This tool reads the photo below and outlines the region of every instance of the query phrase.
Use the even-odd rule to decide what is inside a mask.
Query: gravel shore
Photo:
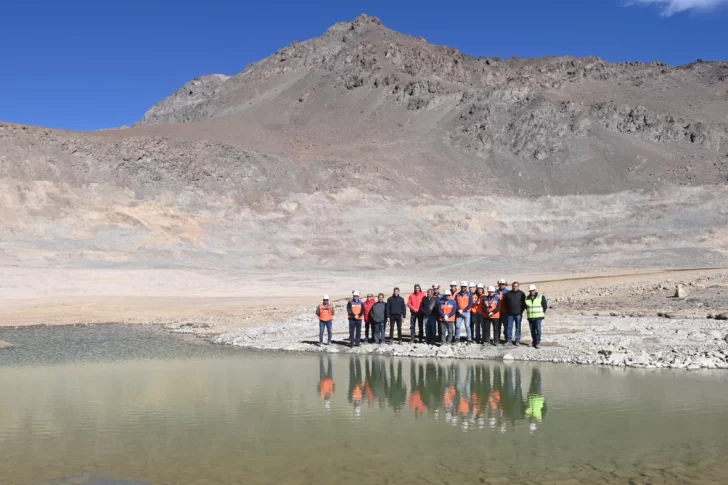
[[[345,320],[337,319],[334,323],[334,343],[329,346],[318,346],[318,323],[314,316],[298,315],[283,323],[225,333],[212,338],[210,342],[258,350],[372,354],[397,356],[532,361],[651,368],[694,369],[728,369],[728,322],[709,319],[667,319],[655,317],[634,318],[616,317],[556,316],[544,322],[541,349],[532,348],[527,324],[524,320],[522,344],[518,347],[510,344],[494,347],[489,345],[463,344],[436,346],[409,343],[406,336],[404,344],[363,344],[357,348],[349,348],[345,342],[348,336],[348,327]],[[176,332],[193,332],[193,329],[179,328]]]

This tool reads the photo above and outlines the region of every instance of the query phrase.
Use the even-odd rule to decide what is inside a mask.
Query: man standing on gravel
[[[464,326],[467,336],[467,342],[468,344],[472,343],[472,336],[470,324],[471,316],[471,311],[473,303],[472,295],[468,290],[468,283],[465,281],[461,281],[461,289],[455,297],[457,308],[458,308],[457,313],[455,335],[456,342],[460,340],[461,325]]]
[[[506,343],[511,340],[514,346],[520,344],[521,332],[522,314],[526,307],[526,299],[525,294],[520,290],[520,286],[518,282],[513,282],[511,291],[505,293],[504,298],[505,306],[507,314]],[[515,325],[515,335],[514,332],[514,323]]]
[[[372,323],[373,328],[374,342],[381,345],[385,340],[384,328],[387,317],[386,308],[388,307],[384,301],[384,294],[379,292],[377,300],[371,308],[369,316]]]
[[[323,344],[324,329],[328,330],[328,339],[326,345],[330,345],[332,338],[332,323],[334,316],[334,310],[333,305],[330,304],[328,295],[323,295],[323,302],[317,307],[315,312],[319,319],[319,325],[320,331],[319,340],[319,344]]]
[[[542,295],[538,293],[536,285],[532,284],[529,287],[529,294],[526,298],[525,302],[527,318],[528,320],[534,348],[540,349],[542,323],[547,309],[547,299]]]
[[[420,307],[425,294],[423,293],[419,284],[414,284],[414,293],[409,296],[407,303],[407,305],[410,311],[410,325],[411,343],[415,343],[416,331],[416,324],[418,324],[419,333],[418,337],[421,344],[424,340],[423,333],[423,327],[424,317],[420,311]]]
[[[394,326],[397,325],[398,343],[402,344],[402,320],[407,316],[407,308],[404,300],[400,295],[400,289],[396,286],[393,291],[393,295],[387,300],[387,313],[390,325],[390,342],[393,342],[394,334]]]
[[[376,303],[376,300],[371,292],[367,294],[367,299],[364,303],[364,312],[365,332],[365,336],[364,343],[371,343],[374,338],[374,329],[369,317],[372,306]],[[370,340],[370,329],[371,327],[372,340]]]
[[[435,328],[438,326],[439,306],[439,299],[434,294],[433,290],[429,289],[425,298],[423,298],[420,308],[420,312],[423,316],[425,323],[425,335],[427,344],[431,345],[435,343],[438,333]]]
[[[483,287],[482,283],[479,287],[475,282],[471,282],[469,288],[472,298],[471,320],[470,324],[471,330],[471,334],[474,340],[479,343],[481,342],[481,333],[482,327],[481,323],[482,321],[480,311],[480,300],[483,293],[483,289],[477,289]]]
[[[483,333],[484,343],[487,343],[492,327],[492,338],[490,341],[491,345],[497,345],[500,343],[501,325],[500,321],[501,309],[501,301],[499,297],[496,293],[496,289],[492,286],[490,286],[486,295],[482,296],[481,306],[482,316],[484,320],[484,329]]]
[[[360,346],[361,328],[362,321],[364,317],[364,309],[363,302],[360,301],[360,294],[358,291],[354,291],[352,300],[349,301],[347,305],[347,311],[349,322],[349,347],[357,346],[356,347]]]
[[[507,287],[507,281],[504,279],[500,279],[498,282],[498,288],[497,292],[499,299],[501,303],[500,314],[500,328],[502,329],[503,337],[506,343],[508,342],[507,333],[507,315],[505,305],[504,297],[510,291]],[[500,333],[494,338],[499,342],[501,337]]]
[[[439,319],[441,323],[441,343],[451,343],[454,338],[454,323],[456,319],[456,310],[457,306],[454,299],[451,298],[450,290],[446,290],[440,299],[439,314]]]

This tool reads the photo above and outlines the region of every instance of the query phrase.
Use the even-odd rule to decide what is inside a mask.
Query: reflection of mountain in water
[[[459,425],[465,430],[473,427],[495,429],[506,432],[510,423],[512,429],[519,423],[528,423],[531,431],[535,430],[545,417],[547,408],[542,388],[540,370],[536,366],[525,372],[519,367],[488,363],[458,363],[420,362],[378,358],[373,356],[349,356],[349,382],[347,398],[357,416],[366,408],[390,406],[398,416],[407,406],[416,417],[429,416],[438,420],[442,415],[446,421],[454,426]],[[320,356],[321,382],[333,382],[330,357],[328,359],[327,372],[324,371],[324,357]],[[522,392],[525,386],[524,377],[528,380],[527,393]]]

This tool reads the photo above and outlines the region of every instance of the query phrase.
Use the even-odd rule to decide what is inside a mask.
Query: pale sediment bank
[[[350,348],[344,343],[348,337],[347,321],[338,319],[334,323],[334,344],[327,346],[318,346],[318,323],[314,316],[300,315],[282,323],[221,334],[211,339],[212,343],[259,350],[364,354],[374,354],[392,356],[531,361],[652,368],[692,369],[728,369],[728,323],[706,319],[621,318],[608,317],[556,316],[544,322],[541,349],[530,348],[530,334],[525,319],[523,325],[522,346],[508,345],[501,346],[456,344],[439,346],[409,343],[406,335],[404,344],[363,344],[359,347]],[[186,332],[191,330],[181,328],[173,331]]]

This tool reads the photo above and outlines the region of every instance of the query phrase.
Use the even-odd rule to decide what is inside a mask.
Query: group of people
[[[394,288],[393,293],[386,301],[383,293],[378,293],[376,300],[373,294],[368,294],[366,300],[361,300],[359,291],[354,291],[346,307],[349,329],[349,346],[358,346],[362,343],[385,343],[386,327],[389,322],[389,343],[394,342],[394,330],[397,329],[397,343],[402,344],[402,323],[410,314],[410,339],[411,343],[446,344],[461,342],[464,328],[466,345],[474,343],[496,345],[510,343],[519,346],[521,338],[522,317],[525,310],[531,333],[533,347],[540,348],[542,323],[548,308],[547,300],[532,283],[528,288],[528,296],[521,290],[519,282],[513,282],[509,290],[506,280],[500,279],[496,287],[462,281],[458,287],[457,281],[452,281],[449,290],[441,291],[440,285],[434,284],[425,293],[417,283],[405,303],[399,288]],[[320,323],[319,343],[327,345],[331,343],[334,309],[328,295],[324,295],[323,302],[315,309]],[[364,340],[360,336],[363,322],[365,327]],[[328,340],[324,342],[324,331],[328,331]]]

